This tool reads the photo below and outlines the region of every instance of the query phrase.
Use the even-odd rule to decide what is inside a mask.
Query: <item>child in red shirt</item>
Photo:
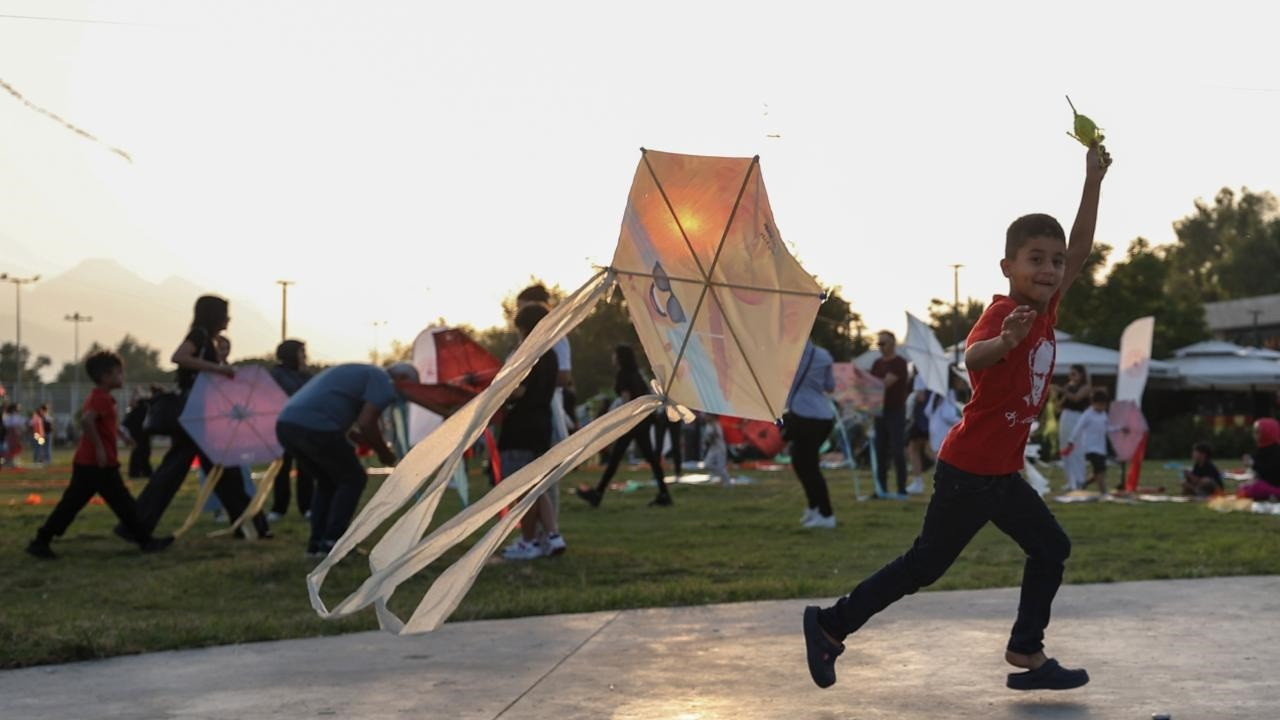
[[[1046,398],[1055,358],[1054,326],[1061,295],[1077,277],[1091,252],[1102,180],[1111,161],[1106,151],[1096,146],[1087,151],[1084,190],[1069,242],[1057,220],[1039,213],[1018,218],[1008,229],[1001,269],[1010,282],[1009,296],[996,296],[967,338],[965,358],[974,392],[960,423],[951,430],[940,450],[934,481],[935,487],[920,534],[909,549],[828,608],[806,607],[803,625],[811,676],[821,688],[835,684],[834,660],[844,651],[843,640],[891,603],[938,580],[978,531],[990,521],[1016,541],[1027,554],[1018,613],[1006,651],[1006,661],[1027,671],[1008,675],[1007,687],[1020,690],[1076,688],[1089,682],[1084,669],[1067,669],[1044,655],[1043,639],[1071,543],[1043,501],[1019,474],[1031,424],[1039,417]]]
[[[165,549],[173,542],[173,537],[153,538],[139,520],[134,500],[122,480],[117,459],[118,417],[115,401],[109,391],[123,387],[124,370],[121,358],[114,353],[104,351],[92,354],[85,362],[86,371],[95,385],[82,408],[82,436],[73,459],[73,469],[70,483],[56,507],[27,548],[28,553],[39,558],[52,559],[57,557],[50,547],[51,539],[62,535],[78,513],[95,494],[100,494],[122,523],[133,531],[143,552],[155,552]]]

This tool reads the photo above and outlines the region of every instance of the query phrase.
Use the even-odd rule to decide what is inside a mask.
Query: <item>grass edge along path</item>
[[[840,525],[834,532],[800,529],[803,495],[790,470],[778,472],[745,471],[755,482],[736,487],[676,486],[674,508],[647,508],[652,491],[641,471],[623,472],[618,479],[638,489],[610,492],[601,508],[589,509],[571,494],[575,483],[595,480],[594,472],[574,472],[562,485],[562,527],[570,547],[563,557],[524,563],[490,562],[450,621],[633,608],[808,597],[834,598],[907,548],[919,527],[928,496],[899,501],[855,502],[848,471],[827,472]],[[65,487],[68,469],[64,463],[48,470],[0,471],[0,598],[0,669],[164,650],[343,633],[376,628],[371,609],[338,621],[323,621],[311,610],[303,578],[315,562],[302,557],[308,527],[295,511],[274,526],[276,539],[256,543],[204,537],[217,526],[208,514],[169,552],[145,557],[110,534],[114,518],[105,506],[89,505],[54,548],[62,557],[49,563],[30,558],[22,551]],[[1280,518],[1240,513],[1218,514],[1198,504],[1050,504],[1074,543],[1065,581],[1071,583],[1280,573]],[[927,591],[1017,586],[1023,566],[1020,548],[990,526],[981,532],[948,573]],[[391,606],[404,616],[411,612],[432,578],[463,551],[457,548],[397,591]],[[323,595],[331,603],[356,587],[368,574],[363,558],[353,555],[332,571]],[[190,507],[197,485],[191,477],[175,501],[160,529],[173,529]],[[1175,471],[1151,461],[1144,470],[1144,483],[1174,486]],[[456,494],[449,491],[438,512],[436,524],[459,510]],[[472,498],[484,492],[484,479],[472,477]],[[40,493],[46,505],[22,505],[30,493]],[[1059,487],[1060,475],[1051,470],[1048,477]]]

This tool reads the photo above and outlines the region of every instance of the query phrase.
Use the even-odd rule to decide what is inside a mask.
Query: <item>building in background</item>
[[[1280,350],[1280,293],[1223,301],[1206,303],[1204,307],[1206,322],[1213,338],[1246,346],[1261,347]]]

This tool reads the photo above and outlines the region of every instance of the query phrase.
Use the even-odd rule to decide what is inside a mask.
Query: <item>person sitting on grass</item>
[[[1256,479],[1239,487],[1237,491],[1237,496],[1259,501],[1268,501],[1280,499],[1280,422],[1271,418],[1261,418],[1254,423],[1253,430],[1257,449],[1251,459],[1253,472]]]
[[[117,457],[117,446],[119,427],[116,403],[109,392],[123,387],[124,369],[122,359],[113,352],[102,351],[91,354],[85,361],[85,369],[95,386],[83,404],[81,416],[82,435],[74,457],[70,483],[55,508],[26,549],[28,553],[38,558],[53,559],[57,557],[51,547],[52,538],[61,536],[79,512],[95,494],[101,495],[122,525],[130,530],[143,552],[156,552],[166,549],[173,541],[173,537],[153,538],[139,517],[134,499],[122,480]]]
[[[1109,396],[1105,389],[1100,388],[1094,390],[1091,397],[1091,407],[1082,414],[1076,424],[1062,453],[1064,458],[1070,456],[1079,447],[1085,452],[1084,456],[1091,469],[1091,475],[1084,483],[1083,488],[1087,488],[1091,482],[1097,482],[1100,494],[1108,494],[1105,480],[1107,443],[1107,431],[1115,429],[1110,426],[1107,411]]]
[[[921,530],[910,549],[869,577],[830,607],[807,606],[803,614],[803,634],[810,676],[821,689],[836,683],[835,662],[845,649],[844,640],[897,600],[939,580],[982,528],[990,522],[1016,542],[1026,555],[1020,602],[1004,657],[1007,663],[1028,671],[1008,674],[1005,686],[1015,690],[1068,689],[1082,686],[1090,680],[1085,669],[1068,669],[1044,653],[1044,635],[1072,543],[1038,493],[1020,476],[1028,436],[1046,401],[1056,353],[1055,326],[1061,297],[1079,275],[1091,253],[1102,179],[1111,160],[1096,145],[1087,150],[1084,188],[1069,243],[1058,220],[1040,213],[1020,217],[1008,227],[1000,268],[1010,282],[1009,296],[996,296],[966,338],[965,363],[973,382],[973,398],[942,446],[934,477],[934,485]],[[937,683],[922,677],[919,685],[932,688]]]
[[[728,457],[727,452],[727,447],[719,416],[709,413],[704,415],[705,422],[702,433],[702,445],[704,466],[708,474],[726,486],[732,482],[727,466]]]
[[[1211,460],[1211,448],[1209,444],[1200,441],[1193,446],[1192,456],[1193,468],[1183,471],[1183,495],[1198,497],[1207,497],[1219,494],[1224,490],[1223,478],[1221,473]]]

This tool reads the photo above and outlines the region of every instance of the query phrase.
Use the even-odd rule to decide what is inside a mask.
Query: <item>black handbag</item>
[[[187,397],[186,392],[172,391],[164,391],[155,394],[151,399],[143,425],[144,431],[150,435],[162,435],[171,437],[180,430],[179,418],[184,408]]]

